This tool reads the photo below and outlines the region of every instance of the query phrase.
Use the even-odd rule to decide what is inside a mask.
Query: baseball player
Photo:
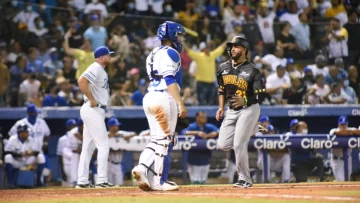
[[[36,144],[37,150],[41,153],[45,155],[45,168],[43,171],[44,180],[46,183],[46,181],[50,175],[51,171],[50,170],[49,162],[46,158],[48,157],[44,154],[44,151],[47,151],[49,135],[50,135],[50,130],[47,124],[44,119],[38,117],[38,113],[40,112],[35,104],[29,104],[27,107],[27,117],[24,118],[16,122],[12,127],[9,132],[9,136],[17,135],[17,128],[19,125],[26,124],[30,130],[30,135]]]
[[[161,42],[162,46],[154,48],[147,58],[146,62],[147,66],[147,71],[150,81],[148,91],[143,100],[143,106],[149,125],[151,133],[151,141],[144,150],[141,155],[139,161],[139,165],[135,166],[132,172],[133,177],[137,180],[139,187],[143,190],[156,190],[161,191],[178,189],[178,185],[173,185],[166,182],[162,183],[161,178],[164,166],[164,158],[167,154],[169,145],[174,134],[177,121],[177,117],[183,118],[187,116],[187,111],[179,93],[182,83],[180,55],[185,32],[183,26],[175,22],[167,21],[160,25],[157,32],[157,37]]]
[[[207,179],[210,168],[210,162],[212,151],[207,149],[202,150],[188,150],[188,170],[190,178],[192,184],[205,184]],[[181,135],[191,135],[195,136],[195,139],[211,139],[217,137],[219,133],[219,128],[214,125],[207,122],[207,116],[205,112],[201,111],[196,113],[196,122],[192,123],[186,128],[182,131]]]
[[[108,177],[109,181],[116,185],[122,185],[123,183],[123,176],[122,165],[121,165],[123,154],[121,149],[121,145],[132,137],[138,135],[134,132],[131,132],[119,130],[119,126],[122,124],[115,118],[110,118],[107,123],[110,147],[109,159],[108,164]]]
[[[219,122],[224,116],[225,104],[230,108],[226,112],[226,114],[221,126],[219,135],[218,144],[219,149],[226,151],[234,149],[235,153],[238,176],[238,181],[233,185],[236,187],[242,187],[246,188],[252,186],[252,182],[249,170],[248,155],[247,146],[251,135],[254,135],[259,129],[257,122],[260,115],[260,107],[258,103],[262,100],[265,92],[264,82],[258,69],[246,59],[249,48],[249,42],[244,38],[236,35],[231,41],[227,43],[227,51],[232,59],[221,64],[218,73],[217,71],[219,102],[219,108],[216,114],[216,118]]]
[[[57,153],[59,161],[62,177],[62,186],[71,186],[72,184],[70,175],[71,169],[71,161],[63,156],[64,150],[69,145],[69,141],[68,137],[71,130],[76,126],[76,122],[75,119],[68,119],[66,122],[66,126],[67,130],[66,134],[59,138],[57,146]]]
[[[268,126],[271,125],[270,122],[270,120],[268,116],[261,116],[258,121],[259,125],[260,123],[261,125],[262,126],[267,129],[268,129]]]
[[[343,149],[341,148],[332,148],[331,151],[331,166],[335,179],[334,181],[338,182],[342,182],[345,181],[344,166]],[[348,127],[348,122],[349,124],[348,118],[345,116],[340,116],[338,119],[338,128],[331,129],[329,133],[330,136],[343,136],[358,135],[360,134],[360,130],[356,129],[358,128]],[[350,178],[352,170],[352,159],[351,154],[352,150],[348,148],[348,179]]]
[[[114,185],[108,182],[107,173],[107,163],[109,152],[109,142],[105,122],[105,113],[107,106],[109,103],[109,90],[108,76],[104,68],[109,65],[111,59],[110,54],[112,54],[107,47],[101,46],[94,51],[95,62],[90,65],[78,80],[79,87],[84,94],[84,103],[81,108],[80,113],[82,119],[84,123],[83,140],[82,149],[80,157],[78,173],[78,179],[76,188],[87,188],[91,187],[88,176],[90,160],[95,148],[97,148],[97,158],[98,166],[97,171],[98,175],[95,187],[102,188],[113,187]]]
[[[20,169],[24,168],[31,169],[35,168],[37,164],[37,186],[43,186],[42,176],[43,170],[45,166],[45,156],[39,151],[38,144],[30,135],[29,137],[30,128],[25,124],[17,124],[17,135],[11,136],[5,147],[5,162],[6,170],[8,178],[8,184],[9,188],[14,188],[15,184],[14,183],[14,169]]]
[[[263,170],[267,170],[267,174],[270,174],[270,171],[281,172],[282,172],[282,177],[281,182],[289,182],[290,178],[291,168],[291,162],[290,155],[288,149],[285,149],[281,150],[268,150],[267,166],[269,166],[265,169],[264,169],[263,165],[264,161],[263,152],[260,150],[258,150],[258,154],[257,165],[259,169],[265,171]],[[268,132],[269,133],[265,133],[269,135],[275,134],[275,130],[272,124],[267,126]],[[256,134],[259,135],[263,135],[260,132]]]

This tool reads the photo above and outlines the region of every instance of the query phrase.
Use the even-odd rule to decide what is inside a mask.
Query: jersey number
[[[107,89],[109,89],[109,85],[108,80],[106,77],[104,80],[104,84],[102,88]]]

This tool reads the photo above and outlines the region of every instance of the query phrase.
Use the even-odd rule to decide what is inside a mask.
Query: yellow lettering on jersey
[[[233,85],[237,86],[240,90],[241,92],[242,90],[241,96],[245,96],[245,93],[248,87],[248,84],[244,79],[240,78],[239,78],[235,75],[226,75],[222,76],[224,83],[224,85]]]

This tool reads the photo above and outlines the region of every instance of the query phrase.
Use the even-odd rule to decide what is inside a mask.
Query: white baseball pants
[[[284,154],[281,156],[271,156],[269,153],[267,156],[267,169],[264,169],[263,164],[263,155],[262,151],[258,150],[258,156],[257,165],[259,169],[263,171],[262,179],[264,182],[264,170],[267,170],[268,177],[270,177],[270,171],[281,172],[282,172],[282,177],[281,182],[286,182],[290,180],[291,168],[291,161],[290,156],[288,153]]]
[[[192,183],[204,184],[207,180],[208,178],[208,174],[210,170],[210,165],[205,165],[201,166],[193,165],[188,164],[188,171],[191,182]]]

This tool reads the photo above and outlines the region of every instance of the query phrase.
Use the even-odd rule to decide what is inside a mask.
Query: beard
[[[242,57],[242,53],[240,52],[234,55],[232,53],[231,56],[232,60],[236,61]]]

